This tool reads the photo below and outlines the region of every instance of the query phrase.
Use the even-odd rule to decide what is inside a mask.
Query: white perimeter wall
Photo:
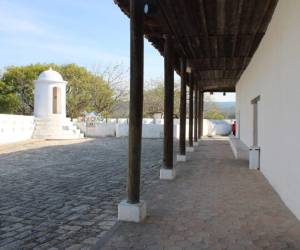
[[[100,123],[93,126],[86,126],[84,122],[78,122],[75,118],[73,121],[83,134],[88,137],[107,137],[111,136],[122,137],[127,137],[128,135],[129,126],[126,120],[124,121],[118,118],[118,124],[115,119],[111,119],[106,123]],[[203,119],[203,136],[211,136],[220,135],[225,136],[231,134],[231,128],[232,120],[223,120],[219,121],[215,120],[209,120]],[[149,119],[143,119],[142,138],[163,138],[164,134],[164,120],[162,119],[157,120]],[[179,121],[178,119],[174,119],[174,138],[179,139],[180,130]],[[189,120],[186,120],[186,140],[189,136]]]
[[[237,85],[237,113],[240,113],[240,137],[249,147],[252,143],[252,139],[253,123],[252,125],[253,113],[252,106],[249,102],[257,96],[261,96],[258,106],[258,143],[261,148],[261,170],[270,182],[286,204],[300,220],[300,165],[299,161],[300,151],[300,44],[300,0],[280,0],[266,35],[250,64]]]
[[[34,127],[34,117],[30,116],[12,115],[0,114],[0,144],[10,143],[15,142],[27,140],[31,139],[33,133]]]

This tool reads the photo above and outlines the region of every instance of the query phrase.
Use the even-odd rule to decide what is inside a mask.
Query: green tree
[[[19,102],[17,97],[12,90],[1,81],[0,82],[0,113],[4,113],[13,114],[17,112]]]
[[[212,99],[209,95],[205,95],[204,100],[204,119],[218,120],[222,120],[226,118],[225,117],[223,113],[220,110],[216,103]]]
[[[164,85],[163,80],[152,80],[148,83],[148,87],[144,92],[144,116],[147,117],[151,116],[155,113],[163,113],[164,111]],[[180,97],[180,91],[177,84],[175,84],[174,93],[174,115],[177,116],[179,115]]]
[[[224,120],[225,118],[225,116],[221,113],[216,110],[211,110],[209,111],[208,111],[204,113],[204,117],[205,119],[218,120]]]
[[[13,102],[8,105],[8,107],[14,106],[13,110],[15,114],[30,115],[33,113],[33,104],[34,100],[33,91],[34,86],[32,81],[35,80],[42,71],[46,70],[48,66],[39,64],[24,66],[19,67],[17,66],[12,66],[8,67],[2,77],[2,80],[5,85],[4,89],[10,93],[5,93],[5,90],[3,95],[7,95],[7,98]],[[11,98],[9,96],[10,94]]]
[[[0,87],[0,98],[1,108],[0,112],[5,113],[11,113],[27,115],[32,115],[33,111],[34,87],[33,80],[37,79],[37,78],[41,72],[51,67],[62,74],[64,80],[68,81],[67,90],[67,115],[74,118],[82,114],[83,111],[95,111],[107,117],[118,98],[119,95],[109,82],[104,79],[100,74],[96,74],[89,71],[85,68],[74,64],[63,65],[47,64],[36,64],[32,65],[19,67],[15,66],[8,67],[2,77],[3,84]]]

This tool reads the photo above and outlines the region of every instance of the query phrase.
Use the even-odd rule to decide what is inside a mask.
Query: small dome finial
[[[42,81],[59,82],[65,82],[62,77],[61,74],[56,71],[51,68],[53,67],[49,67],[49,69],[45,71],[42,72],[39,76],[38,80]]]

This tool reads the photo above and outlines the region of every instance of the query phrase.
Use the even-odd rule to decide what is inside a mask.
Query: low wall
[[[110,119],[105,122],[97,124],[94,126],[85,126],[85,122],[77,122],[75,119],[74,121],[77,126],[85,136],[90,137],[107,137],[112,136],[121,137],[128,137],[128,129],[129,125],[126,119]],[[206,118],[203,122],[203,136],[213,136],[217,135],[226,136],[231,133],[231,120],[220,120],[222,121],[214,120],[206,120]],[[142,138],[163,138],[164,128],[164,119],[151,119],[143,119]],[[174,138],[179,139],[180,130],[179,119],[174,119]],[[189,121],[187,118],[186,123],[186,137],[188,140],[189,134]]]
[[[144,123],[142,129],[142,138],[163,138],[164,125],[150,124]],[[128,135],[129,124],[117,124],[116,127],[116,137],[127,137]]]
[[[2,114],[0,117],[0,144],[15,142],[31,139],[34,128],[34,116],[6,115]],[[107,122],[99,123],[94,126],[88,126],[83,122],[78,122],[75,118],[73,121],[83,134],[88,137],[128,137],[128,119],[109,119]],[[142,138],[163,138],[164,134],[164,119],[143,119],[143,123]],[[224,135],[228,135],[231,131],[231,121],[218,121],[204,120],[203,125],[203,136]],[[178,119],[174,119],[174,138],[179,139],[179,134],[180,128]],[[186,123],[186,137],[188,140],[189,122],[187,118]]]
[[[10,143],[27,140],[31,139],[34,129],[34,117],[32,116],[12,115],[0,114],[0,144]]]
[[[114,120],[112,123],[101,123],[97,124],[94,126],[85,126],[87,125],[83,122],[78,122],[75,118],[73,121],[74,123],[86,137],[112,137],[116,136],[116,127],[117,125]]]
[[[215,136],[217,135],[222,136],[226,136],[230,134],[232,130],[231,125],[233,121],[231,120],[210,120],[204,119],[203,122],[203,135],[206,136]]]
[[[142,138],[148,138],[155,139],[159,139],[164,137],[164,125],[162,124],[143,124],[142,131]],[[129,125],[127,124],[117,124],[116,127],[116,137],[127,137],[128,135]],[[179,126],[178,125],[174,125],[174,136],[175,138],[179,138],[177,135],[179,130]]]

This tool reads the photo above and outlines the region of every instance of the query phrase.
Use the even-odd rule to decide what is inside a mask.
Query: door
[[[258,103],[260,100],[260,96],[257,97],[251,101],[251,102],[253,106],[253,146],[258,146]]]
[[[53,90],[53,114],[60,114],[61,112],[61,89],[58,87],[54,87]]]

